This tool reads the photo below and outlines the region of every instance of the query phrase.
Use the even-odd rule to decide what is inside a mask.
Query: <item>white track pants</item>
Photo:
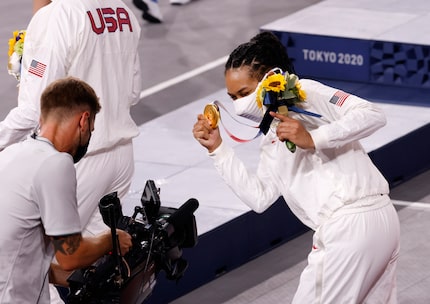
[[[128,144],[120,145],[115,147],[108,151],[85,157],[76,164],[77,184],[77,192],[78,208],[83,231],[83,235],[94,235],[106,230],[107,226],[104,224],[98,208],[99,201],[103,196],[117,190],[119,199],[122,199],[128,192],[134,172],[134,158],[132,140]]]
[[[376,205],[372,206],[343,210],[335,215],[318,228],[313,237],[313,247],[308,257],[308,265],[301,274],[299,286],[293,301],[294,304],[313,303],[332,304],[330,303],[342,304],[346,303],[351,304],[363,303],[370,304],[388,304],[397,303],[396,274],[396,267],[399,251],[400,229],[398,217],[395,209],[386,196],[376,197]]]

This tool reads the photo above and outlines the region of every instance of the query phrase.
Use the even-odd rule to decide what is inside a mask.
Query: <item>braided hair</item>
[[[289,73],[295,73],[294,67],[288,55],[285,47],[273,33],[265,31],[260,33],[255,36],[248,42],[241,44],[235,49],[231,53],[225,65],[225,73],[230,69],[239,68],[247,65],[250,69],[251,77],[259,80],[260,81],[266,73],[272,69],[277,67]]]

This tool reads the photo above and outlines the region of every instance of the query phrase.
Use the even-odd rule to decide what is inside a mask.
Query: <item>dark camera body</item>
[[[195,246],[197,242],[197,230],[194,212],[198,207],[198,200],[190,199],[178,209],[160,206],[159,191],[152,180],[147,180],[141,199],[141,206],[136,206],[132,217],[122,215],[121,205],[116,192],[108,194],[100,200],[99,207],[104,221],[111,229],[114,247],[111,253],[102,257],[90,267],[74,271],[68,279],[70,291],[66,301],[71,304],[78,303],[98,304],[111,303],[142,303],[151,293],[159,273],[164,271],[168,280],[179,280],[183,275],[188,265],[187,261],[182,258],[182,248],[190,248]],[[119,252],[116,240],[116,229],[127,231],[132,237],[133,246],[127,254],[123,255]]]

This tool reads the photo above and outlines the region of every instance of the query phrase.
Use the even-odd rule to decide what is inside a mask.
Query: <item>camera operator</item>
[[[79,216],[77,208],[75,164],[85,155],[94,126],[95,116],[100,110],[98,98],[93,89],[86,83],[76,78],[69,77],[52,82],[44,91],[41,98],[40,132],[29,137],[24,141],[8,147],[0,153],[0,180],[2,200],[0,218],[0,303],[49,303],[49,292],[48,283],[51,275],[50,266],[54,254],[60,268],[66,271],[88,266],[113,249],[110,230],[93,237],[82,237]],[[119,249],[123,255],[132,247],[131,236],[122,230],[117,230]]]

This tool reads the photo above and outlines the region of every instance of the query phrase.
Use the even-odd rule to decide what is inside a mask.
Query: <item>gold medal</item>
[[[215,104],[211,103],[206,105],[203,113],[205,117],[209,120],[210,124],[210,125],[213,129],[217,128],[220,118],[220,114],[218,106]]]

